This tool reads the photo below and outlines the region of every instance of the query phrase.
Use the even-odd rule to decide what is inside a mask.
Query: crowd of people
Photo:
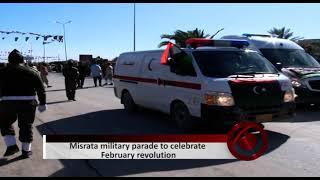
[[[75,93],[77,88],[83,88],[84,82],[86,77],[91,74],[92,77],[94,82],[95,87],[97,87],[99,82],[99,86],[103,86],[102,81],[103,78],[105,78],[106,84],[109,85],[113,85],[112,79],[113,75],[113,69],[112,64],[108,62],[104,64],[99,64],[96,62],[94,60],[90,66],[86,63],[85,62],[81,62],[77,63],[71,60],[69,60],[66,65],[64,65],[62,72],[65,78],[65,80],[66,94],[69,100],[71,100],[75,101]]]
[[[113,67],[111,63],[107,62],[102,62],[98,63],[94,61],[91,64],[69,60],[62,65],[61,71],[65,78],[66,93],[68,100],[75,100],[75,90],[83,88],[85,80],[85,78],[91,75],[92,76],[95,87],[99,86],[103,86],[102,79],[105,79],[107,85],[113,85],[112,76],[113,78]],[[24,65],[31,68],[33,70],[39,75],[42,81],[46,86],[48,88],[53,87],[49,83],[48,77],[49,71],[52,71],[51,67],[48,63],[42,62],[41,63],[25,62]],[[0,63],[0,68],[6,67],[6,63]],[[69,70],[75,71],[74,73],[70,73]],[[55,72],[60,72],[59,70]]]
[[[37,106],[39,112],[43,112],[47,110],[46,99],[46,94],[45,87],[50,88],[49,81],[47,77],[51,68],[46,62],[40,63],[25,62],[23,56],[19,51],[15,49],[8,55],[8,64],[0,63],[0,130],[7,148],[3,156],[10,156],[20,151],[16,143],[15,132],[13,125],[18,119],[19,135],[19,139],[22,144],[22,157],[27,158],[32,155],[31,146],[33,139],[33,135],[32,128],[35,117]],[[100,64],[100,65],[93,61],[91,65],[86,63],[69,60],[63,66],[62,73],[65,78],[65,85],[66,95],[69,100],[75,101],[76,88],[83,88],[84,82],[86,77],[91,74],[96,88],[99,81],[99,86],[103,86],[101,81],[104,77],[108,85],[112,85],[113,68],[111,63]]]

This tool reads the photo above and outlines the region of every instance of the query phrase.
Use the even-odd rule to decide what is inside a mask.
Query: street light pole
[[[44,63],[45,61],[45,43],[44,41],[43,46],[44,51],[43,58]]]
[[[135,50],[135,13],[136,15],[135,10],[135,2],[134,5],[134,52]]]
[[[64,38],[65,54],[66,62],[67,60],[67,56],[66,43],[65,29],[65,24],[63,24]]]
[[[65,57],[67,62],[67,53],[66,42],[65,29],[65,24],[71,23],[73,21],[70,21],[63,23],[57,21],[55,22],[63,25],[64,39],[65,53]]]
[[[31,44],[31,48],[30,53],[32,58],[32,50],[33,52],[32,47],[32,43],[29,44]]]

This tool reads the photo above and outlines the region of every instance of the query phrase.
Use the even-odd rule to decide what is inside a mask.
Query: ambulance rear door
[[[157,52],[149,52],[145,54],[142,66],[141,73],[140,73],[144,81],[142,84],[143,84],[143,105],[146,107],[164,112],[162,108],[161,107],[161,103],[166,95],[166,94],[163,93],[164,86],[161,85],[159,79],[160,78],[162,73],[164,73],[164,69],[169,68],[169,67],[160,64],[160,59],[162,54],[162,50]]]

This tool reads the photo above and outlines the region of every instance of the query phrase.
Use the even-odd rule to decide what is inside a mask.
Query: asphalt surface
[[[145,110],[132,115],[127,114],[119,100],[115,97],[111,86],[93,87],[92,79],[87,78],[85,82],[85,88],[77,90],[76,101],[67,101],[64,89],[64,81],[61,74],[51,73],[48,78],[52,87],[47,89],[48,109],[45,113],[38,113],[34,125],[33,157],[26,159],[20,159],[19,153],[8,158],[0,158],[0,177],[13,176],[124,176],[168,176],[172,177],[183,176],[192,176],[196,177],[213,176],[320,176],[320,109],[314,108],[298,109],[296,117],[280,122],[272,122],[264,124],[267,131],[270,143],[267,153],[258,159],[253,161],[225,160],[46,160],[42,159],[42,135],[55,134],[151,134],[156,133],[171,134],[184,133],[174,127],[166,115],[156,112]],[[0,139],[0,153],[4,153],[6,148],[4,142]],[[17,124],[15,124],[17,133],[18,131]]]

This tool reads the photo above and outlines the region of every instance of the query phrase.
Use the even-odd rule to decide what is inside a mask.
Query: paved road
[[[254,161],[222,160],[42,160],[42,134],[123,134],[142,134],[163,133],[167,134],[182,133],[171,124],[167,116],[157,112],[145,111],[129,116],[124,110],[118,99],[114,97],[113,88],[107,86],[94,88],[92,80],[88,78],[85,83],[85,88],[77,91],[77,102],[66,102],[63,80],[60,74],[53,73],[49,75],[49,80],[54,87],[47,89],[49,109],[44,113],[38,113],[35,121],[33,151],[34,155],[29,159],[20,159],[18,154],[8,158],[0,158],[0,177],[9,176],[320,176],[320,109],[299,109],[296,117],[289,121],[269,123],[264,124],[269,134],[270,146],[267,154]],[[4,143],[0,140],[0,153],[4,153],[5,149]]]

